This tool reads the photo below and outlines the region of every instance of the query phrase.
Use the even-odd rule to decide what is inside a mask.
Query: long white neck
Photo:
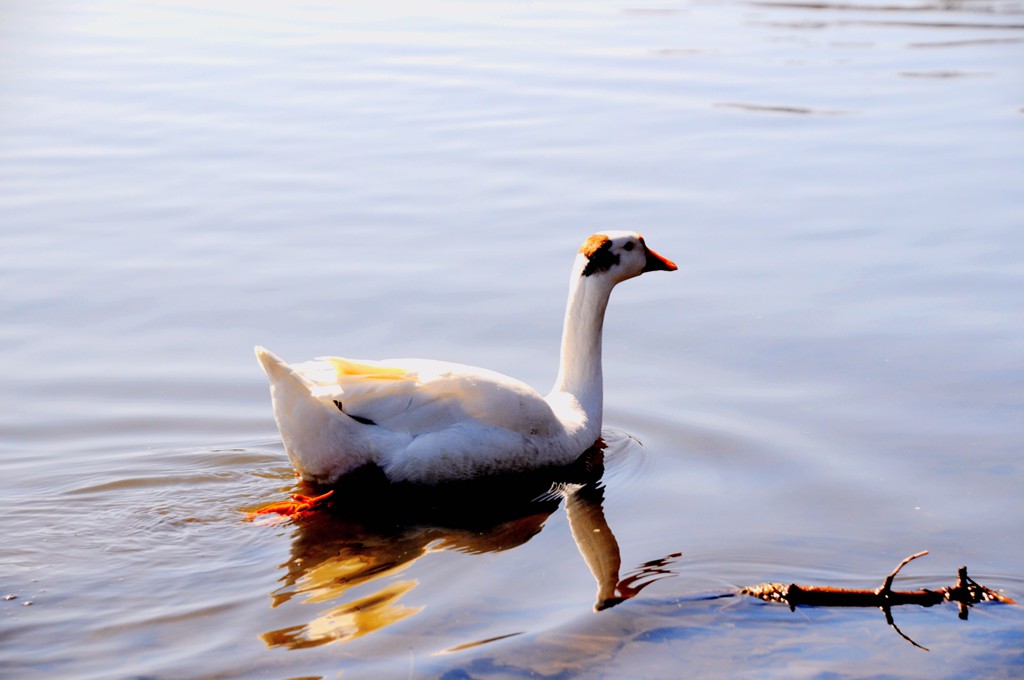
[[[571,415],[574,422],[567,423],[584,439],[592,435],[595,440],[600,435],[603,401],[602,362],[602,329],[606,308],[614,283],[605,275],[582,276],[581,272],[586,262],[585,258],[578,258],[572,274],[569,297],[564,321],[559,372],[548,400],[553,404],[576,413],[559,413],[563,418]]]

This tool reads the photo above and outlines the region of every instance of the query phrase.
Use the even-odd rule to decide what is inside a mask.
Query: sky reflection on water
[[[1021,667],[1024,626],[1018,607],[976,607],[967,623],[942,608],[898,613],[899,626],[933,651],[922,654],[891,633],[877,613],[774,607],[721,595],[765,579],[861,586],[908,554],[927,547],[932,554],[903,579],[920,586],[942,585],[962,562],[978,580],[1021,599],[1021,464],[1024,334],[1024,130],[1024,8],[1013,0],[932,4],[682,2],[653,6],[604,2],[403,4],[61,1],[4,4],[0,14],[0,366],[0,483],[8,509],[0,567],[13,600],[0,602],[0,666],[20,678],[334,676],[506,677],[532,673],[606,677],[771,676],[1013,677]],[[333,353],[359,357],[421,355],[494,368],[544,390],[554,377],[567,267],[582,237],[599,228],[638,228],[681,266],[674,280],[637,281],[616,291],[605,327],[606,436],[639,440],[606,460],[599,514],[614,533],[622,574],[677,552],[672,573],[620,606],[593,612],[606,587],[577,547],[571,517],[559,508],[515,524],[501,550],[434,546],[452,527],[423,524],[404,537],[335,526],[332,537],[306,541],[301,527],[244,524],[244,510],[281,498],[294,487],[250,346],[259,342],[295,359]],[[387,612],[373,632],[300,649],[284,643],[365,628],[347,618],[374,592]],[[345,585],[367,554],[390,555],[370,581]],[[353,548],[377,536],[379,552]]]

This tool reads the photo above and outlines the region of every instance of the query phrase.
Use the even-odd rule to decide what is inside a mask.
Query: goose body
[[[367,361],[328,357],[290,365],[265,348],[256,347],[257,356],[269,380],[275,418],[291,463],[304,480],[331,484],[356,468],[376,464],[391,481],[434,483],[571,463],[600,437],[602,406],[601,333],[606,305],[614,284],[648,271],[675,270],[676,265],[648,248],[640,235],[628,231],[593,234],[580,249],[573,267],[563,333],[559,374],[547,397],[520,381],[490,370],[455,363],[422,359]]]

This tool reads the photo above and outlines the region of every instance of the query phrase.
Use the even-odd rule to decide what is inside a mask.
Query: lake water
[[[0,6],[0,496],[3,502],[0,609],[0,676],[7,678],[338,678],[1019,677],[1024,671],[1024,614],[1019,606],[977,605],[963,622],[952,605],[893,610],[898,629],[930,652],[911,646],[873,609],[784,608],[733,594],[763,580],[874,589],[906,554],[932,551],[903,570],[897,588],[950,586],[961,563],[981,583],[1024,601],[1024,2],[1017,0],[870,2],[439,2],[417,3],[31,0]],[[616,289],[605,325],[605,453],[602,479],[517,505],[485,494],[453,493],[442,516],[429,500],[368,502],[364,514],[293,522],[244,522],[247,512],[296,490],[251,346],[262,343],[286,358],[424,356],[489,367],[546,390],[554,379],[568,269],[578,244],[595,229],[638,228],[680,271],[646,276]],[[631,573],[652,583],[627,602],[595,611]]]

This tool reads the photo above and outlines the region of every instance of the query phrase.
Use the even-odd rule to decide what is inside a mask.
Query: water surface
[[[961,563],[981,582],[1023,599],[1024,296],[1024,6],[1014,1],[924,3],[676,2],[662,4],[446,2],[368,8],[365,3],[81,2],[6,2],[0,20],[0,479],[5,511],[0,607],[0,675],[19,678],[574,677],[1016,677],[1024,664],[1024,620],[1017,606],[978,606],[961,622],[952,607],[895,611],[896,624],[929,652],[908,645],[875,610],[788,609],[730,595],[763,580],[873,588],[906,554],[930,549],[896,581],[905,588],[949,586]],[[280,524],[243,522],[246,512],[296,490],[251,345],[261,343],[290,360],[335,353],[354,357],[425,356],[490,367],[546,390],[554,378],[568,267],[582,238],[598,228],[635,228],[681,269],[632,281],[615,291],[605,328],[606,438],[602,475],[526,502],[455,495],[448,513],[375,514]],[[617,576],[648,584],[634,598],[597,612]]]

